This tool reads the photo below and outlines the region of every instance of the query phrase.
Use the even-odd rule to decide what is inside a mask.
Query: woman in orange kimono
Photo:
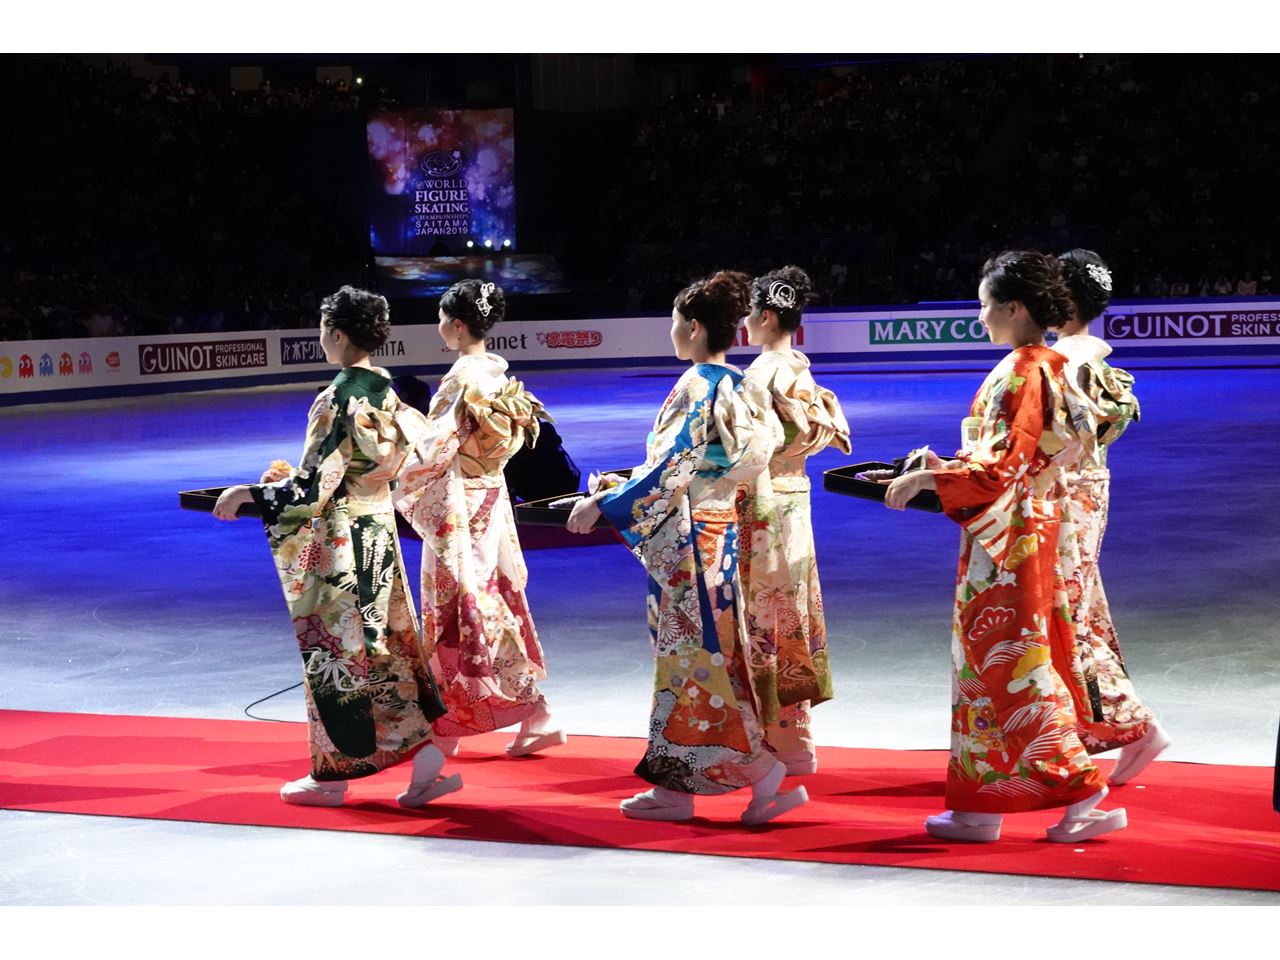
[[[685,288],[674,300],[671,335],[676,357],[691,362],[661,407],[649,437],[646,460],[626,481],[578,501],[569,519],[568,530],[587,534],[603,512],[649,573],[648,618],[656,670],[646,752],[634,772],[654,786],[620,803],[624,817],[677,822],[693,818],[695,796],[721,794],[750,786],[752,798],[739,818],[748,825],[761,824],[808,801],[805,787],[780,792],[787,769],[765,747],[759,705],[753,693],[738,569],[739,541],[736,505],[737,486],[763,471],[778,441],[766,416],[767,400],[724,361],[749,302],[749,280],[744,274],[723,272]]]
[[[427,431],[400,477],[396,506],[423,538],[421,589],[424,648],[440,686],[448,712],[434,721],[437,746],[447,757],[457,752],[460,739],[521,724],[505,752],[511,757],[525,756],[566,742],[565,734],[551,724],[550,711],[537,682],[546,677],[545,661],[524,591],[528,578],[502,467],[523,445],[537,442],[539,418],[548,419],[540,402],[517,381],[506,376],[506,360],[485,352],[485,336],[506,312],[502,289],[476,279],[455,283],[440,300],[439,333],[446,346],[460,355],[441,382],[427,414]]]
[[[779,442],[765,471],[744,486],[739,498],[739,521],[743,544],[740,562],[750,649],[751,673],[765,728],[765,742],[792,775],[817,772],[817,761],[811,729],[811,706],[830,700],[833,694],[810,510],[810,483],[806,471],[806,459],[830,446],[850,454],[849,428],[836,395],[815,383],[807,357],[792,348],[792,336],[801,324],[803,305],[813,284],[800,267],[788,266],[752,280],[752,309],[746,320],[749,343],[763,349],[744,374],[768,396],[771,417],[779,419]]]
[[[1112,347],[1088,332],[1090,323],[1104,312],[1109,302],[1113,279],[1105,263],[1094,251],[1074,249],[1059,258],[1072,301],[1072,319],[1063,328],[1053,348],[1067,359],[1067,377],[1084,392],[1098,425],[1097,442],[1091,452],[1066,472],[1078,555],[1074,572],[1066,579],[1076,642],[1077,670],[1089,696],[1089,710],[1080,720],[1080,736],[1091,755],[1121,748],[1120,757],[1108,780],[1113,786],[1129,782],[1170,745],[1170,739],[1138,696],[1127,671],[1100,575],[1098,559],[1109,511],[1110,473],[1107,464],[1109,448],[1139,416],[1139,403],[1132,390],[1133,376],[1105,362]]]
[[[936,490],[947,515],[963,527],[952,630],[953,671],[952,746],[946,777],[946,812],[926,819],[926,832],[939,838],[988,842],[999,838],[1002,814],[1065,806],[1064,816],[1046,832],[1052,842],[1077,842],[1126,827],[1125,810],[1097,811],[1096,806],[1106,795],[1105,779],[1079,739],[1077,721],[1088,701],[1073,672],[1074,644],[1065,587],[1063,547],[1074,546],[1074,532],[1060,534],[1067,492],[1062,472],[1094,444],[1094,424],[1084,399],[1065,374],[1065,358],[1045,345],[1045,330],[1068,322],[1071,302],[1056,259],[1035,251],[1004,252],[984,264],[979,291],[980,315],[992,342],[1011,347],[980,387],[963,426],[964,446],[960,458],[947,464],[933,457],[928,467],[896,478],[886,492],[886,506],[901,510],[920,490]]]

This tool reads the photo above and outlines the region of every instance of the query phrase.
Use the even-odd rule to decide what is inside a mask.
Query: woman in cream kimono
[[[1170,745],[1170,740],[1136,692],[1126,669],[1097,564],[1109,510],[1110,473],[1106,464],[1109,447],[1140,414],[1138,402],[1132,391],[1133,376],[1106,363],[1111,346],[1089,333],[1090,322],[1102,314],[1109,302],[1113,279],[1105,263],[1092,251],[1075,249],[1059,258],[1072,301],[1072,320],[1064,326],[1053,348],[1067,359],[1067,377],[1085,393],[1098,425],[1098,442],[1087,456],[1066,474],[1078,554],[1075,571],[1066,579],[1076,640],[1077,670],[1089,694],[1090,708],[1080,720],[1080,735],[1091,755],[1122,748],[1109,782],[1116,786],[1130,781]]]
[[[926,832],[941,838],[986,842],[998,839],[1003,814],[1065,806],[1063,819],[1046,831],[1049,841],[1072,843],[1124,828],[1127,822],[1124,809],[1102,812],[1095,808],[1107,793],[1104,778],[1080,740],[1077,722],[1089,703],[1074,670],[1074,640],[1064,584],[1075,535],[1066,526],[1064,469],[1081,458],[1094,442],[1094,422],[1082,395],[1066,377],[1064,357],[1045,346],[1045,329],[1063,325],[1070,318],[1070,300],[1056,260],[1034,251],[1005,252],[985,263],[979,290],[981,317],[993,342],[1011,347],[979,389],[964,425],[965,448],[960,458],[947,464],[932,457],[928,467],[901,475],[886,490],[886,506],[898,510],[923,489],[936,489],[947,515],[963,527],[952,631],[953,667],[952,748],[946,776],[946,812],[926,818]]]
[[[779,793],[787,769],[765,748],[763,724],[752,684],[738,571],[739,533],[735,504],[737,487],[762,472],[778,440],[765,413],[766,397],[743,383],[742,374],[725,363],[725,353],[748,306],[749,282],[744,274],[721,272],[682,291],[674,303],[671,337],[677,358],[691,362],[659,410],[648,444],[646,460],[627,481],[578,501],[567,524],[571,532],[588,533],[603,512],[649,573],[648,621],[657,664],[646,754],[634,771],[654,787],[620,803],[622,813],[629,818],[678,821],[694,816],[694,797],[751,787],[753,796],[740,818],[747,824],[760,824],[808,801],[805,788]]]
[[[445,758],[432,743],[431,720],[445,712],[437,686],[419,647],[417,625],[407,590],[390,491],[391,483],[427,426],[420,413],[398,402],[387,371],[371,366],[368,354],[386,342],[390,329],[385,298],[346,286],[321,303],[320,342],[328,361],[343,368],[312,405],[300,466],[274,465],[260,484],[228,487],[213,511],[220,520],[235,520],[239,508],[252,500],[260,509],[302,654],[312,774],[282,787],[281,798],[292,804],[341,806],[349,779],[368,776],[413,757],[410,785],[397,799],[405,807],[415,807],[462,787],[461,778],[439,776]]]
[[[849,428],[836,396],[814,382],[806,356],[792,349],[792,336],[801,323],[803,305],[812,285],[807,273],[791,265],[752,280],[752,309],[746,320],[749,343],[763,349],[745,372],[746,380],[768,394],[771,415],[780,421],[781,440],[765,472],[746,484],[738,508],[743,547],[740,560],[753,684],[765,726],[765,742],[791,774],[815,773],[817,762],[811,730],[810,707],[833,697],[825,625],[811,521],[807,458],[830,446],[850,454]]]
[[[505,749],[511,757],[528,755],[565,742],[565,733],[550,726],[550,712],[537,683],[546,677],[545,662],[525,596],[527,575],[502,468],[524,443],[536,443],[539,417],[547,418],[540,402],[517,381],[506,377],[507,362],[484,351],[484,336],[506,313],[501,289],[477,279],[457,282],[440,300],[439,335],[460,356],[442,380],[429,410],[427,430],[400,478],[395,505],[423,538],[421,581],[424,649],[440,685],[448,713],[434,721],[437,743],[447,756],[457,751],[459,739],[520,724],[518,733]]]

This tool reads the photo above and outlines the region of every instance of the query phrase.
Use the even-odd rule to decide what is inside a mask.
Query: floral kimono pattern
[[[742,374],[724,365],[694,365],[680,378],[662,406],[648,441],[646,462],[632,472],[631,479],[602,498],[599,506],[649,573],[647,616],[657,664],[647,750],[634,772],[653,784],[691,794],[719,794],[747,786],[766,776],[776,762],[763,746],[763,733],[750,676],[742,600],[739,589],[736,487],[762,472],[775,446],[774,428],[765,417],[767,398],[742,381]]]
[[[434,722],[436,734],[459,738],[488,732],[521,722],[545,701],[537,682],[546,677],[545,662],[526,599],[527,571],[517,537],[514,515],[502,468],[526,441],[532,446],[538,437],[538,418],[549,419],[540,403],[520,382],[506,377],[507,362],[495,355],[461,356],[442,380],[429,410],[427,430],[399,481],[396,506],[423,538],[421,589],[424,651],[439,682],[448,712]]]
[[[1064,375],[1064,358],[1045,346],[1027,346],[1011,351],[989,375],[976,396],[965,424],[965,452],[959,466],[934,472],[944,512],[963,527],[952,631],[953,671],[952,745],[946,780],[946,807],[961,811],[1003,813],[1070,805],[1101,790],[1105,782],[1080,740],[1076,721],[1089,704],[1074,668],[1073,631],[1064,582],[1075,540],[1061,506],[1066,493],[1061,470],[1093,448],[1095,426],[1083,399]]]
[[[833,694],[810,510],[810,483],[806,471],[806,459],[831,445],[850,454],[849,427],[835,394],[815,384],[806,356],[797,352],[763,351],[747,370],[744,377],[767,395],[771,406],[768,416],[780,422],[780,440],[766,471],[742,487],[738,504],[741,538],[740,576],[744,595],[752,680],[768,746],[781,753],[813,753],[810,706],[831,699]]]
[[[1073,573],[1068,576],[1067,583],[1075,639],[1076,671],[1081,676],[1089,696],[1091,711],[1079,721],[1080,736],[1090,753],[1099,753],[1132,743],[1145,735],[1153,715],[1137,694],[1127,672],[1100,575],[1098,559],[1108,517],[1110,472],[1107,467],[1107,449],[1140,415],[1140,406],[1132,391],[1133,377],[1125,371],[1109,366],[1104,359],[1112,350],[1106,342],[1086,334],[1060,338],[1053,348],[1067,358],[1066,377],[1081,388],[1098,424],[1098,443],[1092,454],[1066,471],[1071,513],[1076,533],[1078,559]]]
[[[430,720],[444,711],[435,681],[419,652],[418,627],[408,593],[389,487],[426,423],[418,412],[398,401],[386,372],[347,367],[316,399],[310,413],[301,465],[282,481],[251,486],[252,497],[259,507],[302,654],[312,774],[317,781],[364,777],[404,760],[431,735]]]

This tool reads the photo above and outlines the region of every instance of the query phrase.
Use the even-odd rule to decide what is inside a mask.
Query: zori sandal
[[[806,789],[803,785],[786,793],[780,793],[769,796],[753,798],[739,818],[744,824],[753,826],[765,823],[789,811],[807,803],[809,799]]]
[[[939,815],[929,816],[925,822],[926,832],[931,836],[942,839],[984,843],[998,841],[1003,818],[997,814],[987,814],[948,810]]]
[[[461,774],[454,774],[448,777],[437,775],[434,779],[424,782],[412,782],[407,790],[398,795],[396,799],[399,805],[405,808],[417,808],[425,805],[435,799],[461,789],[463,785]]]
[[[694,800],[692,795],[679,793],[659,787],[655,787],[621,802],[619,806],[623,815],[629,818],[673,822],[691,819],[694,815]]]
[[[1046,829],[1046,836],[1049,841],[1061,843],[1072,843],[1092,839],[1127,827],[1127,815],[1124,807],[1107,811],[1092,810],[1087,815],[1079,817],[1066,816],[1058,823]]]

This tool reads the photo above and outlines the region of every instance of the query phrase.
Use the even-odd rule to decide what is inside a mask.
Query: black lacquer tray
[[[884,503],[887,485],[871,480],[863,479],[858,476],[869,471],[894,471],[894,463],[871,461],[843,466],[825,471],[823,475],[823,488],[835,493]],[[908,508],[937,513],[942,513],[942,505],[935,491],[927,490],[918,494],[907,503]]]
[[[576,491],[556,496],[514,504],[517,525],[553,526],[564,527],[573,508],[577,501],[590,494]],[[612,528],[612,524],[602,515],[596,522],[593,529]],[[625,469],[606,471],[629,479],[631,470]]]

